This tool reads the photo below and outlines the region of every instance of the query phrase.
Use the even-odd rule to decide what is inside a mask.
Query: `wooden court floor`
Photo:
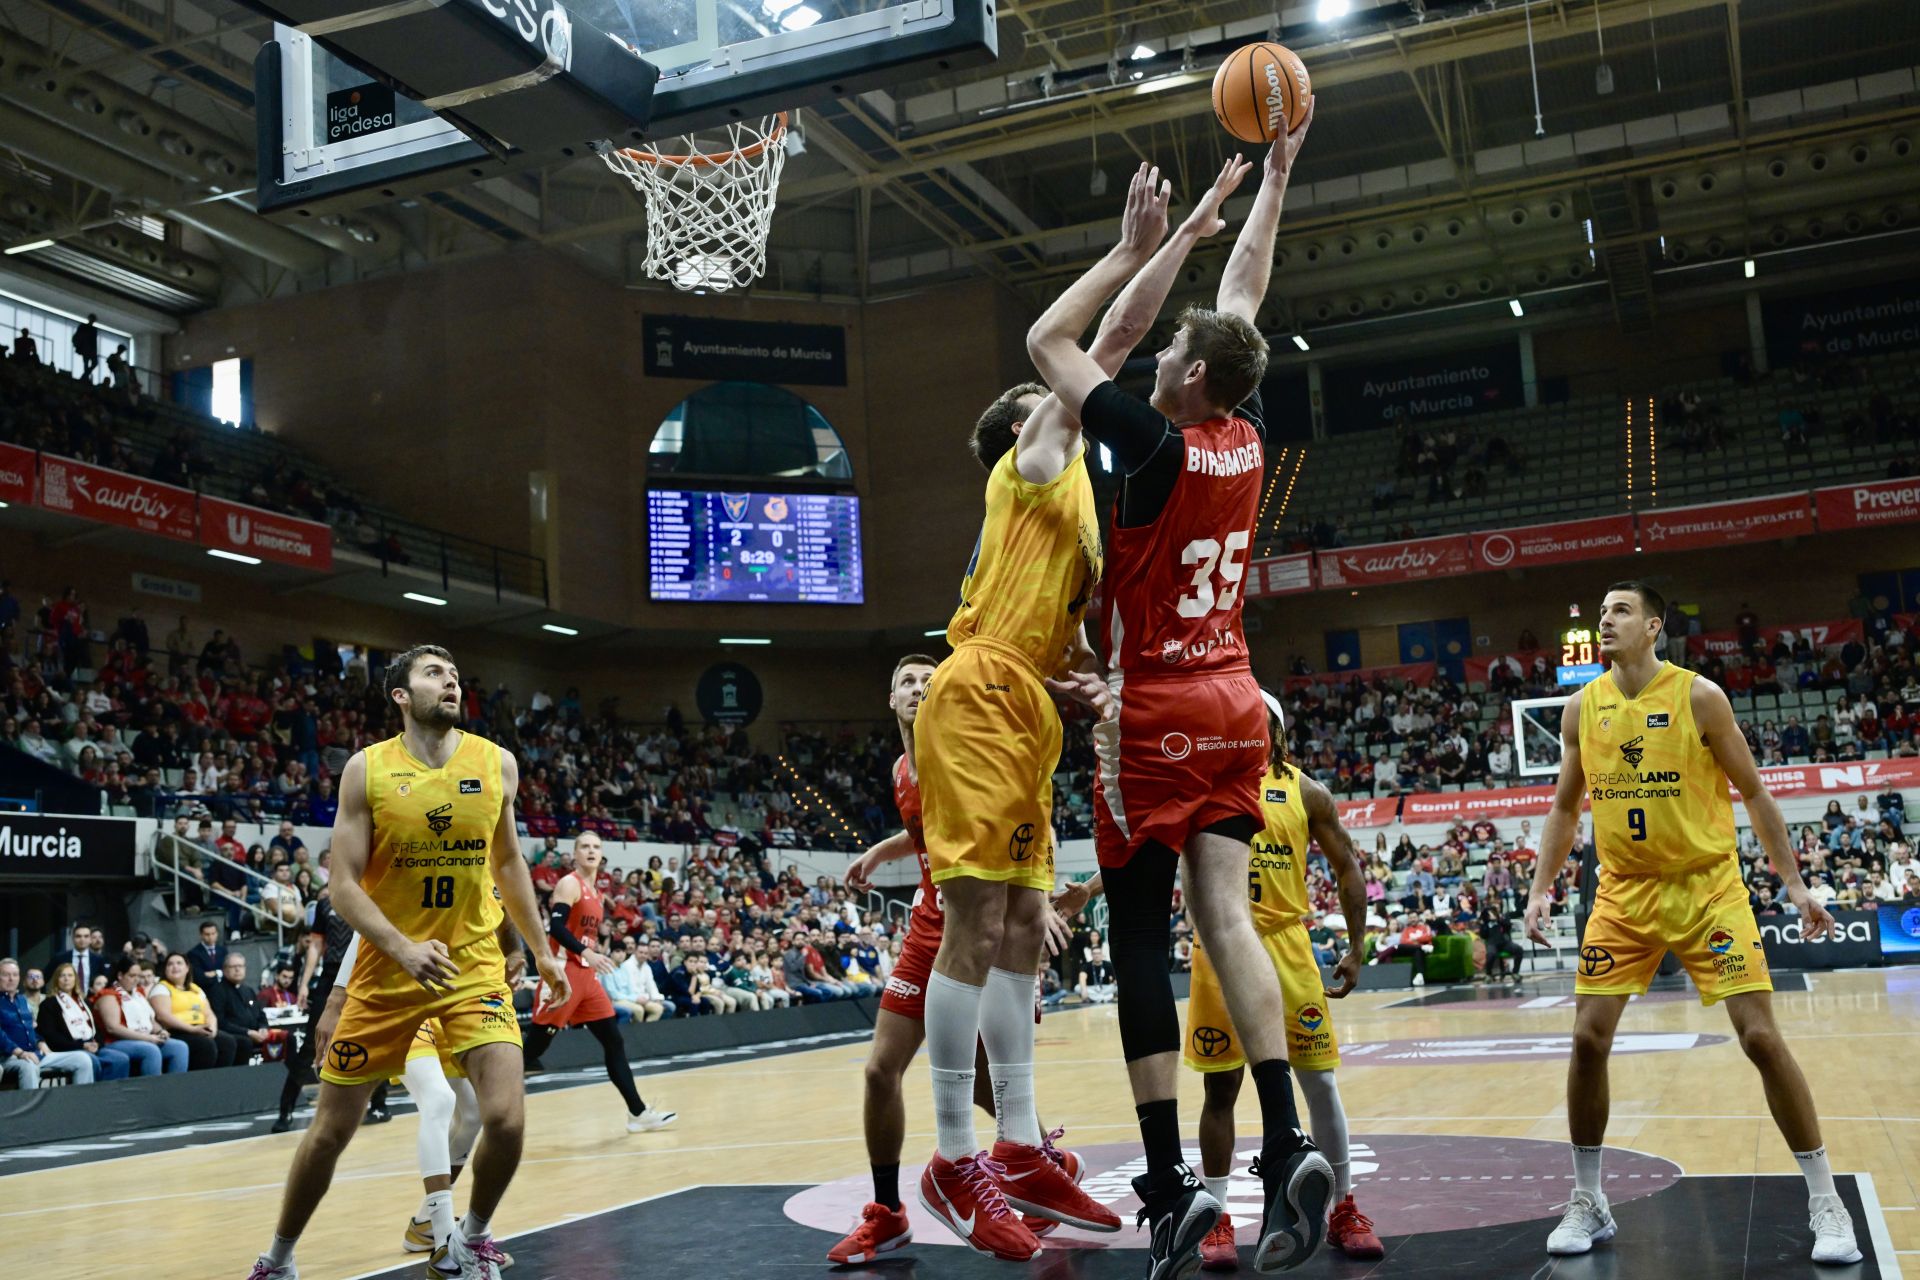
[[[862,1043],[845,1042],[782,1056],[704,1064],[641,1078],[648,1101],[679,1111],[680,1124],[668,1133],[627,1136],[616,1094],[602,1081],[530,1096],[527,1157],[494,1227],[504,1237],[707,1185],[852,1183],[866,1171],[860,1123]],[[1464,1171],[1473,1139],[1564,1140],[1564,1037],[1573,1011],[1564,988],[1533,984],[1517,999],[1454,998],[1459,993],[1367,993],[1329,1004],[1348,1058],[1339,1079],[1358,1144],[1375,1135],[1432,1135],[1419,1181],[1446,1183],[1454,1150]],[[0,1177],[0,1236],[19,1243],[84,1238],[97,1267],[54,1275],[140,1276],[143,1280],[238,1280],[267,1239],[295,1134],[254,1136]],[[1776,995],[1779,1017],[1819,1100],[1834,1171],[1869,1174],[1884,1223],[1857,1223],[1862,1237],[1877,1229],[1882,1275],[1903,1261],[1920,1274],[1920,969],[1810,975],[1807,990]],[[1621,1024],[1636,1050],[1615,1055],[1610,1145],[1662,1159],[1688,1175],[1794,1175],[1794,1163],[1768,1118],[1759,1081],[1738,1049],[1724,1015],[1677,991],[1636,1002]],[[398,1242],[421,1188],[414,1167],[415,1116],[359,1133],[298,1254],[303,1278],[329,1280],[379,1273],[409,1261]],[[1038,1038],[1039,1098],[1046,1123],[1066,1128],[1068,1146],[1137,1147],[1137,1133],[1118,1055],[1117,1017],[1111,1005],[1049,1013]],[[908,1074],[909,1167],[933,1145],[925,1059]],[[1359,1194],[1385,1236],[1395,1232],[1387,1191],[1362,1179]],[[1201,1102],[1198,1076],[1182,1071],[1182,1123],[1191,1141]],[[820,1229],[816,1246],[782,1264],[819,1264],[834,1236]],[[1240,1106],[1243,1138],[1258,1124],[1250,1088]],[[1564,1153],[1540,1146],[1545,1168],[1559,1176]],[[1381,1155],[1373,1177],[1394,1181],[1394,1164]],[[1609,1154],[1609,1169],[1641,1168],[1632,1157]],[[1422,1189],[1437,1204],[1453,1193],[1443,1185]],[[1402,1150],[1408,1140],[1381,1138],[1375,1150]],[[726,1223],[706,1221],[688,1229],[713,1233]]]

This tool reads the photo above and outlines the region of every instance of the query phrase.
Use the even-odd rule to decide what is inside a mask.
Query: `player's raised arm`
[[[329,884],[333,909],[359,934],[429,990],[448,990],[459,969],[442,941],[413,941],[391,923],[360,884],[370,856],[372,836],[372,813],[367,791],[365,752],[355,752],[343,770],[338,791],[338,808],[331,841],[333,865]]]
[[[851,863],[843,877],[843,881],[848,888],[858,891],[871,889],[871,877],[880,866],[916,855],[916,851],[911,834],[904,829],[872,845]]]
[[[1571,852],[1586,786],[1580,752],[1580,706],[1584,690],[1575,691],[1563,708],[1561,731],[1562,755],[1553,805],[1543,824],[1541,844],[1525,913],[1526,936],[1543,945],[1552,946],[1543,929],[1551,911],[1550,889]]]
[[[1740,732],[1726,694],[1716,683],[1701,676],[1693,680],[1689,699],[1695,722],[1715,759],[1744,800],[1753,829],[1791,901],[1803,919],[1802,934],[1806,941],[1817,941],[1834,931],[1837,926],[1830,912],[1810,895],[1802,878],[1782,815],[1758,772],[1744,735]]]
[[[1357,928],[1363,928],[1367,909],[1364,867],[1351,837],[1340,822],[1337,805],[1330,791],[1319,781],[1300,773],[1299,778],[1304,792],[1309,834],[1319,845],[1335,876],[1342,912],[1348,923],[1349,939],[1356,938]],[[1351,992],[1358,982],[1361,960],[1360,947],[1355,943],[1334,967],[1338,985],[1326,989],[1329,997],[1340,998]]]
[[[565,1006],[570,991],[565,969],[549,948],[537,942],[546,934],[539,917],[537,898],[525,859],[519,849],[514,807],[518,788],[518,762],[512,751],[500,749],[503,799],[490,850],[490,870],[507,916],[526,940],[546,989],[548,1008]]]
[[[1263,181],[1224,270],[1217,294],[1217,311],[1238,315],[1252,323],[1266,294],[1272,272],[1274,241],[1284,196],[1294,161],[1304,142],[1313,118],[1314,99],[1310,96],[1305,117],[1297,128],[1271,145],[1263,170]]]

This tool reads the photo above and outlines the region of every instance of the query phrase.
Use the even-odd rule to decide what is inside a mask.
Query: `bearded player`
[[[1308,1105],[1311,1135],[1333,1169],[1336,1202],[1328,1227],[1329,1242],[1352,1259],[1380,1259],[1385,1251],[1369,1220],[1352,1200],[1347,1118],[1333,1075],[1341,1060],[1328,998],[1341,999],[1358,983],[1361,955],[1354,947],[1335,966],[1336,986],[1324,988],[1305,921],[1312,912],[1305,881],[1309,840],[1318,844],[1336,878],[1342,911],[1349,921],[1365,919],[1366,899],[1364,870],[1329,789],[1287,761],[1285,717],[1278,699],[1265,693],[1273,762],[1261,786],[1262,831],[1254,837],[1247,893],[1255,927],[1279,977],[1284,999],[1289,1062]],[[1204,1074],[1205,1099],[1199,1127],[1203,1180],[1210,1195],[1225,1205],[1234,1156],[1234,1108],[1244,1076],[1245,1058],[1205,948],[1194,948],[1185,1059],[1188,1066]],[[1203,1268],[1232,1271],[1238,1264],[1232,1219],[1225,1212],[1200,1247]]]
[[[1569,856],[1584,795],[1591,800],[1594,846],[1600,865],[1598,888],[1582,941],[1567,1099],[1575,1182],[1565,1215],[1546,1243],[1549,1254],[1582,1254],[1617,1233],[1601,1180],[1603,1144],[1609,1114],[1608,1059],[1615,1030],[1631,996],[1644,994],[1667,950],[1683,962],[1705,1005],[1724,1003],[1742,1048],[1761,1075],[1769,1109],[1808,1184],[1814,1263],[1846,1264],[1861,1260],[1850,1218],[1837,1193],[1810,1090],[1774,1019],[1769,969],[1741,874],[1729,783],[1738,788],[1757,837],[1801,918],[1803,938],[1814,942],[1834,931],[1835,920],[1804,885],[1778,806],[1765,787],[1724,692],[1710,680],[1654,656],[1666,609],[1664,597],[1643,582],[1626,581],[1607,588],[1598,623],[1600,650],[1611,669],[1570,697],[1562,713],[1560,771],[1525,914],[1528,937],[1545,944],[1551,886]]]
[[[671,1126],[677,1114],[647,1106],[638,1092],[617,1022],[617,1015],[600,981],[600,975],[614,971],[618,964],[598,946],[599,931],[604,915],[604,902],[595,881],[604,859],[601,836],[589,831],[576,836],[572,853],[573,869],[553,887],[546,940],[552,957],[562,963],[569,976],[569,992],[562,1004],[547,1003],[544,985],[536,999],[536,1008],[524,1050],[524,1067],[532,1071],[559,1032],[570,1027],[585,1027],[601,1045],[608,1078],[622,1096],[627,1108],[626,1128],[629,1133],[653,1131]]]
[[[1248,844],[1261,827],[1259,788],[1268,766],[1266,711],[1250,669],[1241,624],[1242,590],[1261,490],[1265,443],[1259,394],[1268,349],[1254,322],[1271,277],[1274,238],[1288,176],[1314,115],[1311,102],[1303,124],[1269,150],[1260,189],[1223,272],[1214,310],[1189,306],[1170,345],[1159,353],[1151,404],[1127,396],[1077,344],[1098,302],[1085,277],[1029,330],[1028,350],[1047,383],[1124,472],[1109,538],[1109,682],[1119,715],[1097,730],[1096,846],[1106,886],[1120,1028],[1149,1169],[1135,1184],[1153,1228],[1148,1280],[1184,1275],[1222,1209],[1183,1161],[1176,1097],[1180,1028],[1165,955],[1167,911],[1183,855],[1187,908],[1214,964],[1249,1061],[1263,1116],[1262,1176],[1266,1207],[1254,1264],[1263,1271],[1293,1269],[1323,1244],[1333,1171],[1300,1129],[1288,1066],[1281,985],[1248,915]],[[1224,228],[1214,208],[1204,219],[1191,216],[1175,237],[1190,242]],[[1243,168],[1237,156],[1221,179],[1236,186]]]
[[[450,1055],[472,1080],[487,1141],[477,1148],[469,1212],[429,1260],[434,1272],[467,1280],[497,1280],[502,1254],[491,1238],[490,1222],[519,1163],[524,1135],[524,1093],[519,1030],[496,931],[504,908],[523,936],[536,936],[541,922],[528,868],[519,850],[513,808],[519,771],[513,753],[457,727],[461,714],[459,673],[446,649],[423,644],[394,657],[387,670],[387,695],[404,719],[401,734],[353,754],[342,773],[339,812],[332,834],[334,908],[363,938],[338,1024],[323,1051],[317,1107],[291,1167],[273,1240],[249,1272],[249,1280],[297,1280],[294,1246],[330,1185],[335,1166],[358,1124],[364,1100],[375,1083],[401,1073],[420,1025],[437,1018]],[[565,1005],[569,986],[565,970],[549,953],[535,952],[551,1004]]]
[[[918,857],[922,879],[912,903],[907,939],[901,957],[888,978],[875,1019],[873,1045],[864,1075],[864,1129],[875,1192],[852,1232],[829,1251],[828,1261],[840,1265],[865,1263],[912,1242],[911,1225],[899,1194],[899,1169],[905,1133],[905,1111],[900,1082],[923,1041],[925,993],[944,930],[941,894],[932,884],[923,835],[922,806],[915,764],[913,727],[920,704],[937,667],[936,659],[915,653],[899,660],[894,671],[888,704],[895,714],[904,750],[894,766],[894,795],[905,829],[872,847],[849,867],[844,880],[851,889],[866,890],[878,867],[908,857]],[[1054,921],[1078,912],[1099,890],[1095,881],[1066,887],[1054,900]],[[1053,1146],[1061,1131],[1042,1134],[1041,1149],[1077,1183],[1084,1169],[1077,1154]],[[973,1103],[991,1116],[996,1112],[983,1047],[977,1053]],[[1022,1223],[1037,1237],[1057,1227],[1055,1220],[1029,1216]],[[1062,941],[1050,933],[1050,948]]]
[[[1100,1229],[1118,1229],[1114,1214],[1082,1192],[1045,1151],[1033,1097],[1033,979],[1041,953],[1054,875],[1051,824],[1052,775],[1061,751],[1061,727],[1051,694],[1069,696],[1103,712],[1110,705],[1080,624],[1100,575],[1102,550],[1078,421],[1041,388],[1023,384],[1001,395],[975,425],[972,450],[989,472],[985,518],[946,637],[955,651],[940,667],[918,712],[916,738],[930,881],[941,893],[948,921],[927,987],[924,1018],[939,1147],[921,1175],[921,1203],[973,1249],[1015,1262],[1036,1256],[1040,1242],[1013,1212]],[[1166,199],[1143,168],[1130,183],[1119,244],[1075,290],[1089,312],[1133,276],[1087,360],[1095,367],[1116,369],[1166,294],[1181,257],[1156,248],[1165,237]],[[972,1111],[977,1041],[986,1048],[1000,1133],[991,1155],[975,1152]],[[1232,189],[1215,184],[1211,209]]]

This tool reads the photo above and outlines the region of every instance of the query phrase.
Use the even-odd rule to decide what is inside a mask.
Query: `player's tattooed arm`
[[[1334,874],[1343,915],[1348,922],[1349,938],[1355,937],[1355,920],[1364,923],[1367,909],[1365,875],[1361,859],[1350,835],[1340,822],[1337,805],[1330,791],[1320,782],[1302,773],[1300,777],[1304,794],[1310,835],[1318,843]],[[1359,946],[1351,946],[1335,967],[1336,985],[1326,989],[1330,998],[1342,998],[1358,984],[1361,959]]]
[[[1552,946],[1544,931],[1551,911],[1550,890],[1571,852],[1586,786],[1579,746],[1580,707],[1584,690],[1575,691],[1563,708],[1561,731],[1562,758],[1553,804],[1543,824],[1541,843],[1525,914],[1525,927],[1528,938],[1542,945]]]
[[[1802,935],[1807,941],[1819,941],[1837,928],[1831,912],[1811,897],[1802,878],[1786,824],[1757,767],[1724,691],[1710,679],[1695,677],[1689,696],[1695,723],[1715,759],[1744,800],[1751,826],[1792,904],[1803,918]]]
[[[1284,195],[1294,162],[1304,142],[1313,118],[1314,99],[1310,96],[1306,115],[1299,126],[1286,136],[1273,142],[1264,165],[1262,184],[1224,270],[1217,294],[1217,311],[1238,315],[1253,323],[1265,296],[1271,279],[1275,236]]]

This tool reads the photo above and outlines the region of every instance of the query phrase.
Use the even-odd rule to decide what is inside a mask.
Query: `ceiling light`
[[[1525,313],[1521,301],[1517,298],[1509,299],[1509,305],[1512,315],[1517,318],[1523,317]]]
[[[215,548],[207,551],[209,556],[247,565],[258,565],[263,562],[260,558],[253,556]]]
[[[929,638],[944,637],[947,633],[947,628],[938,628],[924,631],[923,636]]]
[[[1743,268],[1745,278],[1750,279],[1754,278],[1756,274],[1756,263],[1754,259],[1749,258],[1744,261]]]
[[[1130,60],[1136,62],[1151,60],[1157,56],[1157,51],[1144,44],[1137,44],[1129,55]]]
[[[1295,333],[1292,337],[1292,341],[1299,351],[1306,352],[1310,350],[1310,346],[1307,339],[1302,335]]]
[[[810,6],[803,4],[789,11],[779,20],[779,24],[783,29],[791,31],[809,28],[821,20],[822,14]]]
[[[55,241],[49,237],[9,247],[4,250],[5,255],[13,255],[37,250],[53,246]]]
[[[769,646],[772,642],[770,638],[758,637],[722,637],[718,642],[723,645],[758,646]]]
[[[4,509],[9,508],[11,504],[4,501],[0,501],[0,509]]]
[[[799,0],[764,0],[762,7],[767,14],[777,17],[802,2]]]
[[[404,599],[434,606],[445,606],[448,602],[444,599],[420,593],[408,591],[402,594]]]
[[[579,635],[579,631],[573,628],[551,623],[542,624],[542,630],[556,634],[571,637]]]
[[[1351,8],[1350,0],[1320,0],[1316,12],[1316,19],[1323,23],[1335,21],[1348,15]]]

